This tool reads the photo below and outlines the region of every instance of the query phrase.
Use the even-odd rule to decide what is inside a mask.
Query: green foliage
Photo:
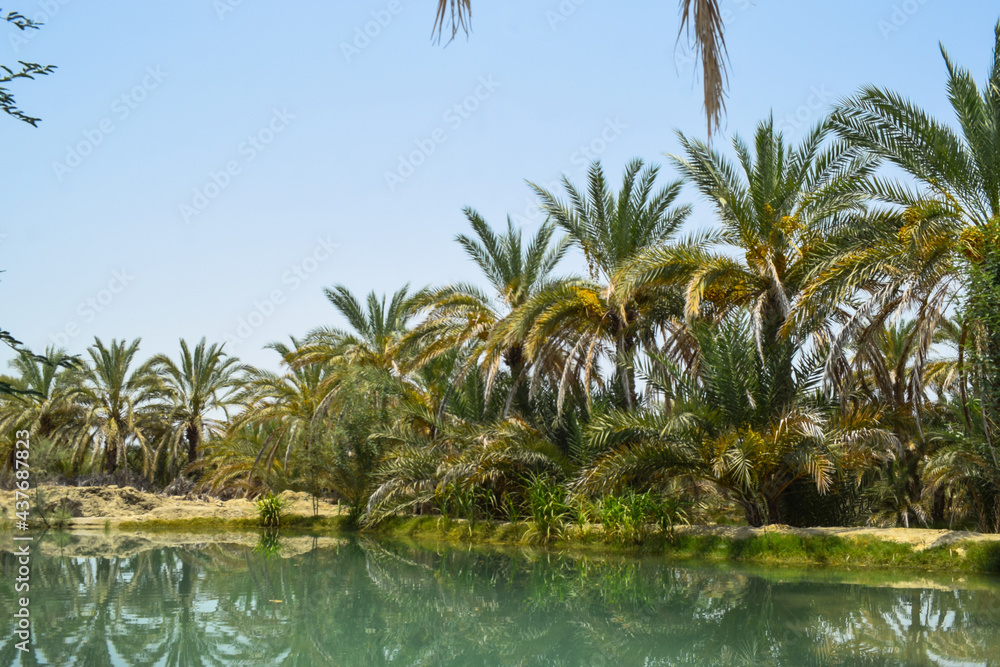
[[[525,540],[542,544],[550,544],[564,537],[566,533],[566,526],[573,514],[573,508],[568,504],[566,488],[554,480],[544,475],[539,475],[530,479],[527,488],[527,506],[531,524],[529,531],[525,535]]]
[[[687,522],[687,514],[679,500],[675,498],[659,496],[650,491],[640,494],[629,488],[623,494],[606,496],[602,499],[599,508],[599,515],[604,531],[605,541],[626,545],[641,545],[647,541],[656,527],[661,535],[669,540],[675,539],[675,525]]]
[[[284,509],[287,503],[283,497],[270,492],[258,499],[254,502],[260,525],[268,528],[276,528],[281,525],[283,516]]]
[[[280,556],[282,547],[280,540],[280,533],[276,530],[265,530],[261,532],[258,542],[254,548],[254,552],[266,559],[268,559]]]
[[[34,63],[19,61],[19,67],[15,69],[0,65],[0,84],[4,84],[20,79],[32,79],[36,76],[51,74],[57,67],[49,64],[45,66]],[[13,95],[6,86],[0,85],[0,110],[17,119],[36,127],[40,119],[26,114],[18,108]],[[19,30],[38,30],[42,24],[15,11],[9,11],[4,15],[0,15],[0,19],[12,25]]]

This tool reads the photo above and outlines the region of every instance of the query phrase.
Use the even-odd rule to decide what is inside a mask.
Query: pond
[[[986,577],[928,577],[918,574],[769,570],[667,563],[655,558],[562,555],[540,551],[491,551],[442,547],[438,550],[365,539],[297,538],[253,544],[217,541],[142,549],[119,543],[116,554],[82,548],[72,536],[35,547],[31,564],[30,612],[34,634],[30,654],[15,650],[11,628],[0,639],[0,665],[696,665],[756,664],[795,665],[1000,665],[1000,580]],[[1,554],[0,609],[11,620],[15,606],[16,558],[6,550]]]

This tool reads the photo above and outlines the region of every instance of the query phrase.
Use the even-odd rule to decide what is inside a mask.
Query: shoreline
[[[778,524],[755,529],[747,526],[677,526],[673,538],[655,533],[640,546],[605,542],[601,525],[568,526],[563,538],[548,546],[529,545],[526,535],[530,525],[461,520],[435,516],[393,518],[362,534],[420,542],[505,547],[533,547],[558,552],[573,552],[650,555],[678,561],[728,562],[774,566],[883,569],[902,568],[923,571],[1000,574],[1000,535],[939,529],[850,527],[795,528]],[[104,535],[105,539],[90,540],[105,545],[90,551],[96,556],[120,546],[149,547],[226,542],[253,545],[260,531],[253,503],[244,499],[224,500],[157,495],[117,486],[88,487],[43,486],[42,495],[47,508],[69,507],[74,515],[67,527],[73,534]],[[320,500],[313,515],[312,497],[303,492],[283,492],[288,503],[281,533],[283,540],[334,540],[352,533],[343,527],[345,512],[336,504]],[[14,492],[0,491],[0,504],[8,521],[12,515]],[[10,541],[0,536],[0,544]]]

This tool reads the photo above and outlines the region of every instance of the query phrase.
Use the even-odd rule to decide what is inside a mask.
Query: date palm
[[[78,412],[72,401],[72,391],[71,374],[66,366],[73,358],[69,357],[64,350],[48,347],[43,358],[23,350],[8,363],[15,374],[6,380],[7,385],[13,389],[12,393],[0,395],[0,433],[4,433],[4,441],[2,459],[6,467],[12,464],[14,433],[20,430],[29,431],[36,440],[53,439],[64,443],[71,441],[74,435],[73,428]]]
[[[788,145],[770,117],[757,125],[752,147],[737,136],[733,141],[736,163],[703,142],[679,134],[683,154],[671,157],[680,172],[713,207],[720,228],[683,243],[648,248],[638,255],[626,272],[625,282],[629,288],[657,283],[679,285],[684,289],[685,314],[689,322],[701,316],[717,320],[736,307],[749,309],[758,353],[791,362],[786,347],[797,344],[789,339],[790,316],[806,287],[816,249],[823,246],[825,228],[840,219],[851,219],[863,212],[863,198],[855,192],[857,183],[872,170],[874,161],[848,155],[848,149],[839,143],[824,147],[830,130],[823,124],[816,126],[797,146]],[[790,383],[791,367],[775,368],[783,380]]]
[[[329,368],[317,363],[293,366],[284,375],[259,368],[249,373],[245,387],[236,399],[242,406],[242,411],[229,422],[229,431],[222,444],[212,445],[215,453],[244,449],[249,441],[259,446],[247,472],[247,481],[256,476],[270,479],[275,469],[287,470],[290,458],[295,450],[309,447],[316,437],[316,419],[327,391],[323,388],[330,375]],[[296,340],[292,338],[291,345],[272,343],[267,346],[279,353],[286,365],[301,348]],[[209,477],[222,479],[213,472]]]
[[[752,526],[781,521],[783,496],[798,480],[809,480],[820,494],[826,492],[837,479],[843,460],[870,465],[893,437],[877,427],[877,413],[836,415],[819,397],[815,358],[784,348],[796,360],[766,363],[757,351],[748,317],[738,313],[727,318],[714,333],[704,324],[697,328],[700,358],[695,369],[670,369],[669,365],[654,357],[654,363],[664,366],[648,374],[650,386],[662,393],[674,393],[671,408],[612,413],[597,417],[589,428],[590,450],[599,453],[594,463],[580,474],[576,487],[586,493],[609,493],[629,487],[654,488],[677,476],[706,480],[734,499]],[[777,386],[783,382],[772,365],[793,366],[791,391]],[[676,380],[668,385],[657,381],[665,372]]]
[[[179,461],[181,452],[186,450],[187,464],[192,465],[198,458],[200,445],[207,439],[221,436],[225,424],[216,417],[228,420],[228,412],[236,403],[236,392],[241,383],[241,375],[247,369],[234,357],[228,356],[218,344],[208,345],[203,337],[192,351],[185,340],[180,340],[180,355],[177,362],[162,354],[154,356],[147,364],[148,370],[163,377],[171,404],[168,418],[169,430],[159,447],[171,461]]]
[[[386,297],[372,292],[367,295],[363,306],[344,284],[324,289],[327,298],[349,325],[349,330],[323,326],[310,332],[289,358],[295,367],[317,364],[332,366],[350,364],[384,370],[396,375],[405,374],[412,359],[407,353],[404,343],[418,304],[423,298],[427,290],[420,290],[411,295],[408,284],[396,291],[386,304]]]
[[[522,340],[504,340],[498,333],[498,325],[551,282],[550,274],[566,252],[567,241],[551,242],[555,227],[545,223],[525,246],[521,230],[515,228],[509,217],[506,232],[497,234],[475,210],[467,207],[464,212],[473,230],[474,236],[460,234],[455,238],[487,280],[494,293],[488,294],[475,285],[459,283],[427,291],[417,304],[428,311],[427,317],[408,337],[418,346],[421,363],[453,350],[463,349],[470,364],[482,364],[487,379],[486,392],[490,392],[501,362],[506,365],[514,382],[509,397],[516,400],[518,409],[525,415],[529,409],[523,378],[531,371]]]
[[[837,107],[831,122],[839,134],[859,148],[887,161],[917,181],[916,189],[885,176],[870,179],[868,193],[891,207],[883,226],[858,230],[823,277],[826,285],[841,285],[850,290],[874,275],[884,276],[883,284],[870,287],[871,299],[859,311],[862,316],[878,312],[919,309],[925,348],[929,346],[935,329],[955,301],[962,299],[973,331],[971,350],[977,359],[979,397],[984,407],[984,431],[988,442],[995,442],[1000,414],[1000,258],[1000,58],[1000,23],[996,24],[994,52],[985,85],[980,89],[970,72],[954,64],[942,45],[941,50],[947,70],[947,93],[958,127],[939,121],[900,94],[869,85]]]
[[[621,274],[641,251],[664,244],[674,236],[690,212],[690,206],[673,206],[682,186],[676,181],[656,190],[657,165],[645,167],[640,159],[628,163],[618,193],[613,192],[598,161],[590,167],[586,191],[581,191],[565,177],[562,181],[569,201],[561,201],[555,194],[532,184],[548,217],[566,232],[570,243],[582,251],[588,266],[589,277],[556,281],[524,303],[501,328],[506,341],[523,340],[529,358],[535,361],[566,355],[559,397],[563,397],[570,375],[582,375],[584,387],[590,388],[600,358],[609,358],[626,407],[630,409],[637,403],[636,386],[630,363],[641,347],[651,345],[656,332],[681,312],[675,289],[625,287]]]
[[[122,464],[132,448],[141,450],[143,474],[151,477],[154,471],[155,459],[151,435],[163,416],[162,401],[167,393],[161,378],[146,367],[135,363],[141,339],[130,342],[113,340],[107,345],[98,337],[87,350],[84,365],[73,373],[74,388],[71,399],[79,406],[81,413],[76,425],[80,437],[74,463],[79,464],[89,451],[93,460],[100,456],[104,472],[114,474]]]

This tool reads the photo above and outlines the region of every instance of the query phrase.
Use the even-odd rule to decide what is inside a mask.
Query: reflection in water
[[[30,606],[35,632],[33,655],[15,651],[8,632],[0,640],[0,665],[453,665],[899,664],[1000,665],[1000,585],[990,580],[975,581],[975,590],[953,590],[927,582],[906,588],[796,578],[794,573],[776,571],[781,580],[760,573],[670,566],[649,560],[572,558],[541,553],[511,555],[460,551],[439,552],[361,540],[281,558],[279,546],[262,550],[240,545],[155,549],[127,557],[100,558],[33,555]],[[4,610],[13,608],[15,558],[1,552],[0,601]]]

